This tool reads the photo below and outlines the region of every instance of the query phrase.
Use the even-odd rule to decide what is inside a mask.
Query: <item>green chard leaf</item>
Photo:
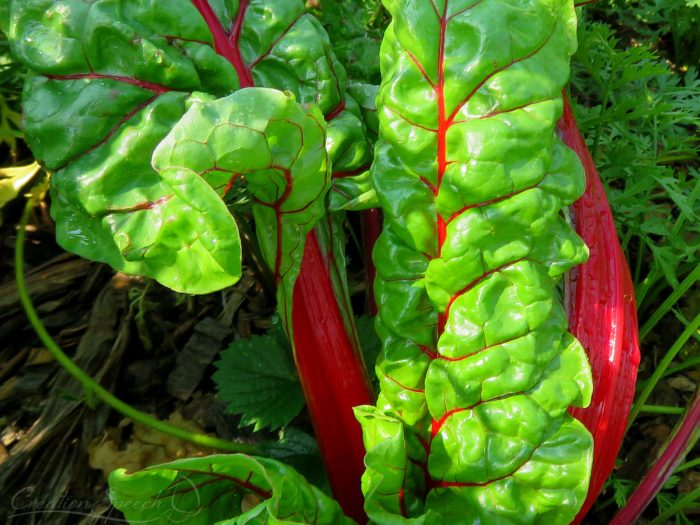
[[[284,286],[293,282],[305,235],[321,215],[331,165],[319,157],[325,143],[342,170],[354,162],[367,163],[370,154],[357,107],[345,99],[346,76],[319,21],[305,12],[303,1],[270,2],[261,0],[218,1],[134,0],[29,0],[10,3],[9,34],[14,54],[33,71],[25,84],[24,107],[26,137],[37,159],[51,172],[52,212],[57,221],[57,239],[63,247],[82,256],[107,263],[124,272],[149,276],[176,290],[191,293],[205,293],[230,285],[240,277],[240,244],[237,228],[227,207],[236,193],[247,187],[258,205],[254,213],[267,260]],[[275,88],[292,93],[289,97],[250,91],[231,99],[233,92],[252,86]],[[177,144],[179,151],[175,165],[166,160],[168,147]],[[242,112],[235,117],[223,107],[234,102]],[[210,134],[203,126],[222,124]],[[291,109],[293,98],[306,109]]]
[[[289,426],[279,431],[279,439],[275,441],[267,441],[260,444],[265,456],[282,462],[290,466],[303,475],[306,480],[327,494],[331,493],[324,465],[316,439],[295,427]]]
[[[288,424],[304,408],[304,397],[293,360],[292,351],[279,325],[272,329],[275,333],[238,340],[221,353],[221,359],[215,363],[218,370],[213,377],[218,387],[219,397],[227,403],[229,412],[242,415],[240,425],[245,426],[254,425],[255,432],[268,426],[273,430]]]
[[[348,91],[358,103],[362,112],[363,120],[367,128],[371,138],[375,139],[378,134],[379,123],[377,115],[376,100],[379,86],[375,85],[358,82],[350,82],[348,85]]]
[[[354,522],[344,516],[338,504],[309,483],[292,468],[272,459],[235,454],[182,459],[129,474],[123,469],[115,471],[109,477],[111,503],[123,513],[130,523],[151,523],[155,524],[184,523],[191,525],[260,525],[267,524],[350,525]]]
[[[245,176],[247,190],[252,196],[258,238],[263,255],[273,270],[278,285],[279,306],[283,318],[287,319],[291,301],[291,293],[301,262],[306,235],[316,221],[325,214],[324,197],[330,181],[324,144],[324,123],[321,113],[313,107],[306,111],[290,96],[278,91],[262,88],[247,88],[224,98],[213,101],[193,102],[189,110],[162,141],[153,154],[153,166],[181,198],[194,200],[197,186],[208,192],[208,201],[203,199],[191,207],[211,213],[215,203],[221,207],[221,214],[207,226],[210,235],[224,229],[227,222],[235,227],[235,223],[225,206],[222,199],[239,177]],[[213,245],[225,242],[226,235],[218,235]],[[240,265],[240,255],[235,261]]]
[[[555,284],[563,273],[587,258],[587,248],[563,218],[562,209],[574,202],[584,190],[584,174],[576,155],[557,138],[554,127],[562,112],[561,92],[569,76],[569,60],[576,47],[576,18],[571,0],[383,0],[393,20],[384,37],[381,57],[382,81],[377,100],[379,137],[370,174],[384,213],[384,230],[375,247],[377,317],[376,326],[383,348],[376,367],[381,389],[377,407],[357,412],[365,433],[367,471],[363,479],[367,513],[375,523],[507,524],[570,523],[585,499],[592,457],[592,440],[586,429],[566,412],[570,406],[586,406],[592,394],[590,369],[582,346],[567,331],[567,319]]]
[[[352,78],[375,82],[379,82],[379,50],[383,28],[386,23],[386,15],[381,8],[381,0],[321,0],[321,6],[316,11],[321,21],[333,37],[333,44],[334,50],[347,69]]]
[[[356,162],[347,166],[345,171],[334,169],[333,184],[329,197],[329,209],[334,212],[343,211],[357,211],[380,207],[372,186],[368,164]],[[378,125],[375,100],[377,95],[378,86],[355,82],[351,82],[348,86],[348,94],[358,103],[367,139],[373,145],[376,140]]]

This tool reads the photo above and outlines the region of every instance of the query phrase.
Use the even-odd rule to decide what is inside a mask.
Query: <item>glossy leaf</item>
[[[36,157],[52,172],[52,213],[57,220],[57,236],[61,246],[88,258],[103,261],[122,271],[150,276],[177,290],[203,294],[235,282],[240,272],[240,249],[235,225],[221,202],[204,210],[191,207],[193,203],[179,196],[154,167],[151,156],[158,145],[196,100],[224,97],[242,87],[255,85],[289,90],[301,104],[317,104],[327,117],[343,116],[344,125],[332,125],[328,135],[352,144],[362,126],[352,113],[344,110],[345,73],[331,52],[327,36],[316,19],[306,14],[302,0],[275,2],[241,0],[237,2],[104,0],[88,3],[79,0],[32,0],[10,4],[10,30],[13,52],[34,71],[25,86],[24,105],[27,139]],[[363,157],[369,153],[359,138],[357,144],[344,150],[347,157]]]
[[[338,504],[309,483],[293,469],[275,460],[235,454],[183,459],[151,467],[129,475],[122,469],[113,472],[109,478],[111,504],[124,513],[129,523],[187,523],[191,525],[233,525],[274,523],[279,524],[304,524],[349,525],[355,522],[343,516]]]
[[[379,0],[357,0],[353,1],[341,0],[319,0],[307,2],[310,7],[317,7],[315,12],[333,38],[334,49],[339,58],[347,68],[349,73],[352,78],[375,82],[379,82],[379,48],[386,16],[378,8]]]
[[[350,82],[348,85],[348,91],[357,102],[361,110],[365,125],[371,137],[377,139],[379,123],[377,115],[376,100],[378,89],[378,85],[369,84],[358,82]]]
[[[333,280],[323,259],[299,268],[306,238],[322,206],[323,192],[306,193],[319,180],[288,183],[285,170],[264,174],[255,183],[247,173],[245,186],[213,169],[204,148],[180,134],[177,141],[186,160],[188,176],[173,175],[180,161],[165,165],[168,177],[153,168],[152,153],[194,104],[196,117],[204,123],[214,99],[225,97],[240,88],[263,86],[288,91],[304,106],[317,105],[328,123],[325,144],[335,170],[354,170],[368,163],[371,152],[366,142],[358,105],[345,96],[346,74],[332,52],[328,38],[318,21],[306,13],[302,0],[191,0],[97,0],[88,4],[81,0],[30,0],[11,4],[11,34],[14,53],[35,72],[25,92],[25,115],[30,144],[37,157],[52,170],[53,213],[57,220],[57,239],[67,249],[110,264],[123,271],[151,276],[180,291],[208,292],[235,282],[240,271],[240,251],[235,222],[224,214],[230,195],[253,196],[257,229],[265,257],[281,281],[279,305],[285,326],[299,356],[295,328],[305,326],[292,321],[290,288],[299,270],[305,283]],[[364,401],[372,398],[358,349],[353,346],[354,332],[329,334],[345,351],[345,387]],[[324,411],[311,413],[317,419],[339,414],[354,425],[353,462],[361,469],[362,441],[348,401],[353,395],[334,398]],[[301,124],[299,130],[271,120],[272,149],[293,148],[302,136],[304,149],[314,149],[313,138]],[[311,388],[336,370],[322,367],[319,377],[304,381],[306,399],[324,399],[323,390]],[[312,316],[344,307],[348,300],[328,292]],[[243,109],[249,124],[270,111],[252,101]],[[315,160],[286,159],[285,169],[292,163],[298,176]],[[230,144],[215,140],[207,143],[221,160]],[[360,486],[358,480],[329,463],[346,485]],[[326,348],[321,344],[302,349],[311,362]],[[215,187],[207,188],[191,174],[206,172]],[[341,453],[344,447],[321,434],[318,440]],[[204,133],[193,122],[179,129]],[[242,140],[239,133],[229,130],[225,140]],[[246,158],[254,163],[261,162],[259,149]],[[318,341],[328,341],[325,329],[318,330]],[[298,302],[308,315],[306,301],[301,293]],[[194,209],[183,195],[203,206]],[[224,202],[213,203],[212,189]],[[181,184],[195,184],[193,194]],[[340,317],[334,327],[347,326]],[[223,116],[224,108],[218,104],[215,111]],[[255,147],[254,141],[239,148]]]
[[[380,409],[381,407],[356,407],[355,414],[363,428],[367,453],[365,459],[366,471],[362,479],[362,489],[366,499],[365,509],[370,517],[372,523],[383,524],[409,524],[420,525],[436,523],[437,516],[429,512],[425,515],[421,487],[414,482],[415,477],[420,477],[421,466],[412,461],[408,449],[408,437],[405,433],[410,431],[399,418]],[[406,518],[411,515],[417,518]]]
[[[341,169],[334,167],[333,184],[329,197],[329,209],[334,212],[343,211],[358,211],[378,207],[379,203],[372,185],[369,170],[369,157],[365,157],[364,162],[356,162]],[[377,86],[355,82],[348,85],[348,92],[359,108],[358,117],[362,119],[365,140],[367,144],[375,142],[378,125],[375,100],[377,93]]]
[[[165,182],[170,184],[181,198],[191,198],[195,189],[200,186],[208,192],[208,200],[193,208],[210,212],[217,204],[222,210],[220,220],[210,226],[210,232],[225,225],[224,214],[228,211],[222,199],[240,177],[245,177],[246,187],[252,198],[257,235],[263,255],[271,268],[278,283],[278,304],[284,321],[288,319],[293,285],[299,271],[305,239],[312,226],[325,212],[324,199],[330,180],[324,143],[324,120],[316,108],[306,111],[289,96],[278,91],[262,88],[248,88],[216,101],[195,103],[162,141],[153,155],[153,165]],[[217,242],[225,242],[221,235]]]
[[[371,152],[369,144],[366,138],[366,131],[363,119],[362,110],[352,96],[346,95],[341,112],[325,116],[329,122],[326,146],[333,163],[333,171],[339,173],[355,170],[363,166],[368,166],[371,158]]]
[[[591,374],[583,347],[567,332],[567,319],[556,284],[566,271],[587,258],[587,248],[561,215],[584,191],[584,174],[578,158],[554,134],[562,109],[561,91],[568,78],[569,59],[576,46],[574,5],[566,0],[482,1],[384,0],[393,19],[382,44],[382,83],[377,100],[380,132],[371,179],[384,213],[384,230],[373,251],[377,272],[375,291],[379,312],[377,330],[384,345],[376,368],[382,389],[377,406],[390,421],[394,438],[379,439],[378,415],[363,420],[369,465],[364,480],[369,517],[379,523],[397,523],[376,509],[389,509],[403,518],[445,523],[569,523],[586,497],[593,443],[587,430],[566,412],[570,406],[587,406],[591,396]],[[402,476],[389,474],[402,469]]]

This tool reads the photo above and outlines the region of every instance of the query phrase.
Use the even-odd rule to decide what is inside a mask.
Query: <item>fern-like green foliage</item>
[[[599,20],[612,23],[620,29],[620,33],[632,44],[637,40],[652,43],[679,67],[700,63],[700,34],[697,29],[700,22],[700,0],[602,0],[585,8],[587,13]]]
[[[700,120],[700,81],[696,68],[689,68],[684,74],[663,59],[651,47],[640,44],[629,47],[622,44],[610,25],[588,21],[584,16],[579,27],[579,48],[573,62],[572,89],[577,102],[577,116],[583,133],[587,138],[597,166],[605,183],[624,247],[632,264],[638,303],[643,312],[668,285],[673,287],[699,262],[700,238],[700,141],[696,135]]]

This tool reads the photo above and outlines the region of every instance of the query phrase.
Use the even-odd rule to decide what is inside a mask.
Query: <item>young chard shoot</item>
[[[356,410],[365,432],[367,471],[363,479],[367,513],[375,523],[399,523],[398,515],[420,523],[569,523],[585,500],[592,458],[592,439],[585,427],[566,412],[570,406],[587,406],[591,396],[591,375],[584,349],[567,330],[567,318],[555,283],[567,270],[586,259],[588,250],[560,213],[584,192],[584,174],[577,156],[556,137],[555,128],[563,107],[561,92],[569,76],[569,58],[576,47],[574,3],[566,0],[482,1],[385,0],[393,20],[382,43],[382,83],[377,100],[381,134],[372,168],[373,182],[384,213],[384,230],[375,247],[377,326],[384,347],[376,368],[382,387],[377,405]]]

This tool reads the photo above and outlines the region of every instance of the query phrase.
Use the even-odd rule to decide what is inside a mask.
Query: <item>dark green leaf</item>
[[[260,525],[265,524],[352,525],[352,521],[344,516],[338,504],[309,483],[293,469],[275,460],[235,454],[183,459],[156,466],[131,474],[122,469],[113,472],[109,478],[111,504],[124,513],[130,524],[143,523],[161,524],[186,523],[190,525]]]
[[[229,412],[241,415],[241,426],[253,425],[256,431],[269,426],[273,430],[289,423],[300,412],[304,405],[304,399],[289,346],[280,344],[279,335],[267,335],[238,340],[221,353],[221,359],[215,363],[218,370],[213,377],[218,387],[220,397],[227,403]]]
[[[316,440],[310,435],[292,426],[281,429],[279,440],[266,442],[261,445],[265,455],[291,466],[304,476],[308,481],[325,493],[330,494],[330,488],[323,463]]]

